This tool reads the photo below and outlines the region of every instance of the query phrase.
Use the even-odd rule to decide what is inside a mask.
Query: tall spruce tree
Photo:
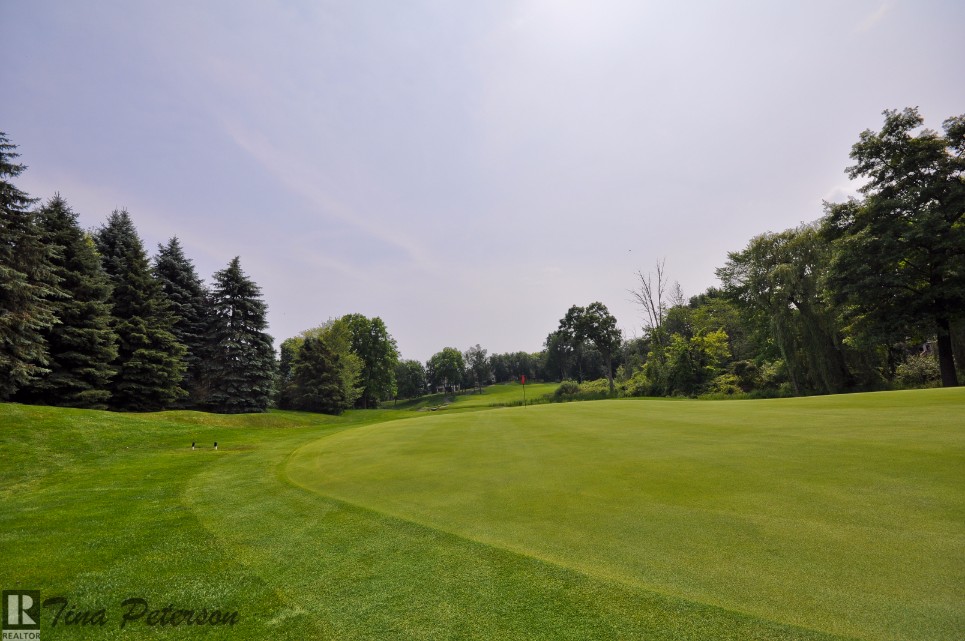
[[[212,327],[209,337],[212,353],[210,362],[212,386],[208,407],[214,411],[224,413],[266,412],[271,398],[276,365],[272,339],[265,331],[267,324],[267,305],[262,301],[260,288],[242,272],[239,257],[234,257],[226,268],[215,273],[211,297],[213,318]]]
[[[208,338],[211,322],[209,295],[191,260],[186,257],[178,239],[174,237],[165,245],[159,245],[154,261],[154,273],[170,302],[175,319],[172,331],[176,338],[187,350],[184,358],[186,369],[182,385],[189,395],[179,403],[186,407],[200,407],[206,403],[209,392],[209,374],[207,365],[210,355]]]
[[[41,404],[104,409],[110,396],[108,385],[115,371],[110,365],[117,356],[116,335],[111,327],[112,311],[110,282],[95,248],[92,238],[80,228],[76,215],[58,193],[37,212],[37,220],[44,244],[57,249],[52,262],[55,276],[59,279],[59,287],[66,295],[53,297],[50,301],[54,314],[59,322],[43,331],[49,350],[49,373],[35,381],[23,394],[24,400]]]
[[[185,370],[183,359],[186,351],[172,332],[175,319],[161,285],[152,273],[147,255],[128,212],[115,210],[95,235],[95,241],[113,288],[114,316],[113,327],[118,336],[118,356],[114,363],[117,373],[111,385],[112,405],[119,409],[138,411],[158,410],[169,407],[186,393],[180,386]]]
[[[313,336],[307,336],[303,341],[292,363],[291,388],[292,392],[291,405],[293,409],[339,415],[350,403],[347,398],[341,375],[340,355],[333,350],[323,339]]]
[[[35,201],[12,184],[8,179],[18,177],[26,167],[14,161],[19,155],[4,133],[0,131],[0,400],[6,400],[16,391],[47,371],[47,347],[42,332],[56,323],[49,300],[58,294],[51,262],[53,248],[43,243],[31,206]]]

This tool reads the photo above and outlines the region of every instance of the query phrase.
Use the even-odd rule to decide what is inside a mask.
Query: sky
[[[404,357],[424,361],[441,348],[480,345],[491,353],[538,350],[570,306],[603,301],[628,337],[640,336],[643,316],[629,293],[660,259],[688,297],[718,283],[713,271],[760,233],[787,229],[822,216],[822,201],[841,201],[856,191],[844,172],[860,131],[881,128],[883,110],[917,106],[933,130],[948,116],[965,113],[965,4],[959,0],[657,1],[637,0],[342,1],[274,0],[142,1],[0,0],[0,125],[29,167],[14,184],[41,200],[60,192],[88,228],[97,229],[114,209],[127,208],[149,252],[176,235],[206,282],[235,256],[262,290],[276,342],[349,312],[382,317]]]

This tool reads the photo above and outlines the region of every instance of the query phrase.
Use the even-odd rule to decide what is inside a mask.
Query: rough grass
[[[958,389],[817,399],[717,403],[630,401],[423,414],[402,411],[352,412],[339,418],[293,413],[227,417],[185,412],[136,415],[0,405],[0,552],[0,585],[64,595],[82,609],[108,608],[110,622],[102,628],[44,627],[44,638],[443,639],[924,639],[955,638],[963,626],[963,422],[965,395]],[[242,620],[232,628],[119,628],[120,601],[135,595],[153,605],[238,610]],[[205,448],[190,452],[192,439]]]

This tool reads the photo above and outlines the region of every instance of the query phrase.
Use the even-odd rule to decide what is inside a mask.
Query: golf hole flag
[[[525,385],[526,379],[525,375],[521,375],[521,384],[524,385]]]

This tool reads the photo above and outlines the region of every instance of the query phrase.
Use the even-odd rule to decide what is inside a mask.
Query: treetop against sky
[[[841,201],[856,190],[843,171],[858,132],[879,124],[882,109],[918,106],[933,130],[965,104],[965,85],[956,81],[965,47],[957,28],[965,22],[965,5],[948,0],[905,3],[877,0],[772,4],[664,5],[618,0],[584,3],[528,1],[323,6],[313,2],[99,3],[93,6],[54,0],[0,4],[0,53],[7,61],[0,124],[29,165],[16,184],[42,200],[60,192],[87,228],[97,227],[113,209],[128,208],[149,249],[177,235],[201,274],[212,274],[238,254],[271,309],[269,332],[279,340],[347,312],[384,318],[405,357],[425,360],[443,345],[482,345],[495,352],[538,349],[547,331],[573,302],[600,300],[612,311],[626,335],[639,334],[643,313],[629,300],[635,272],[663,259],[688,296],[715,284],[713,269],[762,230],[779,231],[822,216],[822,200]]]

